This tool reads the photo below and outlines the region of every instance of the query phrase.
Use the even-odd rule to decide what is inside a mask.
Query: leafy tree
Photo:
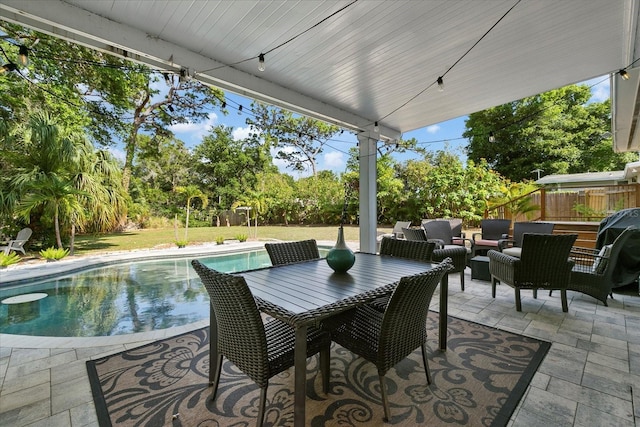
[[[190,169],[193,164],[193,157],[183,142],[174,138],[157,137],[153,138],[142,133],[139,138],[139,149],[134,163],[133,176],[130,193],[135,202],[132,209],[134,214],[140,215],[148,210],[150,215],[172,217],[176,212],[176,207],[180,202],[177,198],[175,191],[178,186],[186,186],[193,182],[193,175]],[[141,216],[140,220],[145,221]]]
[[[542,169],[546,174],[561,173],[575,173],[619,169],[630,160],[629,154],[617,154],[613,152],[609,134],[611,117],[609,100],[601,103],[588,101],[592,95],[587,85],[573,85],[526,98],[469,115],[463,136],[469,138],[468,158],[477,162],[485,158],[491,167],[503,176],[515,182],[533,178],[533,170]],[[490,132],[495,136],[495,142],[489,142]]]
[[[123,186],[128,192],[135,155],[138,149],[138,136],[143,133],[153,136],[171,137],[170,125],[178,123],[198,122],[209,118],[208,108],[221,104],[224,96],[222,91],[202,84],[185,76],[156,72],[145,66],[21,27],[2,23],[9,35],[22,39],[39,39],[39,43],[30,52],[30,61],[27,73],[33,83],[22,82],[20,92],[26,94],[26,98],[55,112],[59,122],[68,128],[87,129],[95,142],[107,146],[123,141],[125,148],[125,159],[122,176]],[[25,86],[34,86],[37,90],[26,90]]]
[[[291,220],[299,214],[300,205],[296,196],[296,183],[290,175],[273,172],[262,172],[256,175],[258,190],[264,195],[267,202],[267,213],[266,211],[267,220],[277,223],[283,222],[287,226]]]
[[[243,140],[234,140],[232,133],[234,128],[222,126],[216,126],[205,136],[200,144],[194,148],[193,153],[194,160],[191,170],[196,172],[192,179],[199,181],[198,185],[207,195],[218,208],[227,209],[237,200],[241,199],[247,190],[255,190],[257,182],[256,175],[261,172],[274,172],[278,170],[272,163],[272,159],[267,147],[260,143],[257,138],[250,138]]]
[[[318,172],[317,176],[314,176],[302,178],[297,181],[298,196],[302,209],[300,216],[300,222],[307,224],[339,224],[342,214],[342,209],[344,201],[344,185],[336,175],[331,171],[326,170]]]
[[[327,141],[340,130],[337,126],[328,124],[324,122],[303,116],[294,116],[292,112],[258,103],[253,103],[252,110],[254,118],[247,119],[247,123],[259,134],[263,137],[265,142],[277,150],[275,158],[288,162],[287,167],[295,171],[304,171],[311,169],[313,176],[317,176],[317,158],[323,151]]]
[[[434,153],[429,153],[419,160],[409,160],[398,167],[398,174],[404,183],[404,192],[405,196],[402,200],[398,217],[409,219],[417,223],[423,218],[444,217],[456,216],[462,218],[469,223],[476,223],[482,217],[489,198],[499,193],[499,187],[502,182],[502,178],[488,167],[485,161],[477,165],[472,160],[463,165],[459,157],[447,151],[439,151]]]

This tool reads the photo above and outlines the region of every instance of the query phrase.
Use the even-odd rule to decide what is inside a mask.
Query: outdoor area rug
[[[447,352],[437,351],[437,334],[438,314],[430,311],[428,319],[429,364],[433,378],[432,385],[426,385],[420,348],[388,372],[386,379],[392,417],[388,424],[396,426],[438,425],[505,426],[550,347],[549,343],[449,316]],[[100,426],[256,426],[259,395],[259,388],[231,363],[225,359],[216,400],[210,402],[208,340],[208,327],[86,363]],[[323,394],[317,356],[308,359],[306,394],[306,426],[384,426],[377,371],[374,365],[333,343],[331,357],[331,381],[329,394]],[[289,426],[293,424],[293,368],[269,380],[265,426]]]

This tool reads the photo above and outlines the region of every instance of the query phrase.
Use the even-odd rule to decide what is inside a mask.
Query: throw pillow
[[[612,244],[610,244],[602,247],[596,258],[592,267],[592,272],[596,274],[603,274],[607,266],[608,261],[611,253]]]

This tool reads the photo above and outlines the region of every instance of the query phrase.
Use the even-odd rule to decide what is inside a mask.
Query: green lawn
[[[109,234],[76,236],[75,255],[85,255],[115,251],[151,248],[170,247],[175,246],[175,232],[173,228],[165,229],[148,229]],[[333,241],[337,239],[338,226],[259,226],[257,240],[264,241],[275,239],[280,240],[300,240],[312,238],[318,240]],[[238,226],[226,227],[206,227],[190,228],[188,232],[189,245],[215,242],[218,236],[222,236],[226,239],[234,239],[240,234],[248,235],[248,240],[256,240],[255,235],[256,229],[252,226],[251,231],[245,226]],[[349,241],[359,241],[359,230],[357,226],[346,226],[345,231],[345,239]],[[184,229],[178,229],[178,239],[184,239]],[[380,228],[379,232],[390,232],[391,228]]]

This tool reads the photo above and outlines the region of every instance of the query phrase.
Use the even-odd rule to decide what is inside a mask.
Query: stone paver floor
[[[544,292],[538,292],[538,299],[533,299],[531,292],[523,291],[522,312],[516,312],[513,289],[505,285],[499,286],[496,298],[492,299],[490,282],[472,280],[467,268],[465,292],[461,292],[458,273],[451,274],[449,280],[449,315],[552,342],[552,346],[511,419],[509,426],[640,426],[640,297],[634,288],[615,294],[608,307],[587,296],[568,291],[569,313],[562,313],[559,293],[549,296]],[[98,426],[85,365],[86,360],[107,355],[206,325],[208,320],[187,326],[149,333],[124,336],[92,338],[61,338],[0,336],[0,426]]]

